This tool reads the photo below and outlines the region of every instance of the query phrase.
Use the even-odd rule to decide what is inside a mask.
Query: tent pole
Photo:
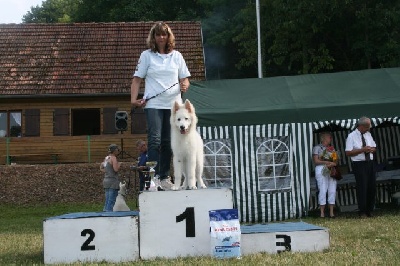
[[[257,26],[257,30],[258,48],[258,78],[262,78],[263,77],[262,72],[262,66],[261,47],[261,43],[260,24],[260,7],[259,0],[256,0],[256,10]]]

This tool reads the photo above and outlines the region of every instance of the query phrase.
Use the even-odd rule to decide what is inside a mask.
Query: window
[[[274,139],[258,139],[256,142],[258,146],[257,153],[256,152],[257,159],[258,181],[258,190],[261,192],[269,192],[287,190],[291,188],[291,180],[289,162],[289,158],[288,137],[279,137]]]
[[[115,123],[116,123],[115,115],[118,109],[114,107],[109,108],[86,108],[76,109],[58,108],[54,110],[54,126],[53,131],[55,136],[66,136],[73,135],[71,136],[89,135],[112,134],[118,134]]]
[[[100,109],[72,109],[72,136],[89,135],[100,135]]]
[[[208,187],[227,187],[232,188],[232,156],[230,146],[230,140],[219,140],[211,141],[207,142],[204,146],[204,166],[203,179]]]
[[[21,122],[22,112],[20,111],[0,111],[0,137],[21,137],[22,135],[21,126],[22,120]]]

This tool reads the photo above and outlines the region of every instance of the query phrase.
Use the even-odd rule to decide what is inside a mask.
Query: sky
[[[37,6],[37,5],[41,6],[43,0],[0,0],[0,23],[22,23],[22,17],[29,11],[30,11],[32,6]]]

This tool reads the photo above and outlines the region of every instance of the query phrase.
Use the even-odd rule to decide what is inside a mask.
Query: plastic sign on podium
[[[233,209],[232,190],[224,187],[223,189],[207,189],[153,192],[144,192],[139,195],[140,217],[140,255],[141,259],[152,259],[158,257],[170,258],[194,256],[210,256],[211,243],[210,242],[210,234],[209,211],[217,209]]]
[[[44,242],[44,264],[54,264],[80,262],[101,262],[103,261],[116,263],[121,262],[134,261],[139,259],[138,220],[138,212],[94,212],[90,213],[72,213],[46,219],[43,224]]]

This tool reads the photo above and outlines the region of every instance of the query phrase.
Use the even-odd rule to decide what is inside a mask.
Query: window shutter
[[[25,111],[25,136],[40,136],[40,109],[28,109],[26,110]]]
[[[116,108],[103,108],[103,134],[117,134],[118,132],[115,126],[115,113],[116,113],[118,109]]]
[[[147,124],[144,109],[141,108],[131,109],[131,130],[132,134],[145,134],[147,131]]]
[[[59,108],[54,110],[54,115],[53,120],[54,124],[53,131],[54,136],[68,136],[70,135],[69,130],[69,109],[65,108]]]

